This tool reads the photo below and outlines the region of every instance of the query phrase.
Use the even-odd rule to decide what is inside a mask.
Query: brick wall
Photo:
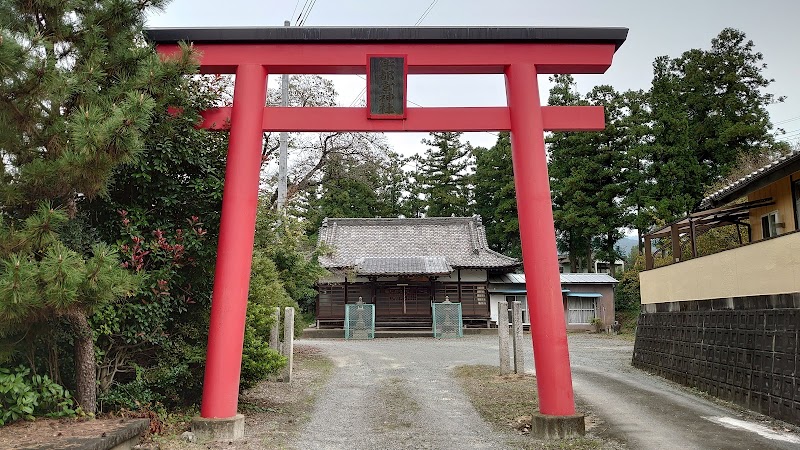
[[[770,416],[800,425],[800,359],[798,355],[800,327],[800,293],[665,303],[642,305],[643,313],[639,316],[633,360],[634,366]]]

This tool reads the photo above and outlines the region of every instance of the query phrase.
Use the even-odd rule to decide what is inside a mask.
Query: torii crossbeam
[[[424,28],[277,27],[263,28],[151,29],[146,33],[164,57],[179,53],[178,41],[191,42],[200,53],[200,72],[236,75],[232,107],[205,111],[203,127],[230,130],[230,136],[212,305],[201,416],[205,418],[231,418],[236,416],[244,325],[251,266],[263,131],[510,131],[518,211],[541,414],[566,417],[575,413],[544,140],[544,131],[584,131],[604,129],[603,107],[554,107],[541,105],[537,79],[538,74],[565,74],[604,73],[611,64],[614,53],[627,38],[627,28],[504,28],[500,27]],[[382,92],[367,91],[377,108],[265,107],[267,74],[367,74],[375,56],[399,60],[397,72],[381,72],[387,84]],[[406,74],[505,74],[508,107],[406,108],[405,83]],[[402,87],[397,92],[388,90],[390,84]]]

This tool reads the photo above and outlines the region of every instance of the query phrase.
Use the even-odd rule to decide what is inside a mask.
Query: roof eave
[[[616,50],[625,42],[629,29],[618,27],[208,27],[206,28],[150,28],[145,30],[146,39],[157,44],[174,44],[181,41],[200,43],[343,43],[349,42],[358,43],[380,42],[387,43],[541,43],[614,44]]]
[[[715,207],[729,203],[748,194],[778,181],[800,170],[800,151],[788,156],[786,160],[761,174],[753,175],[751,173],[752,178],[741,183],[741,185],[737,186],[738,181],[727,188],[722,189],[719,196],[712,195],[705,198],[701,203],[701,208]]]

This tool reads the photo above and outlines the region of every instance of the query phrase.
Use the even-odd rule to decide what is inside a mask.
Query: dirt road
[[[490,336],[470,336],[456,340],[412,339],[379,339],[372,341],[310,340],[305,343],[323,348],[336,364],[337,368],[328,386],[320,397],[310,420],[294,447],[305,449],[374,449],[427,448],[431,449],[510,448],[507,435],[492,430],[479,416],[452,376],[452,367],[467,364],[498,364],[497,338]],[[601,420],[604,432],[634,449],[800,449],[800,436],[796,433],[773,429],[748,416],[705,399],[688,390],[630,367],[633,342],[583,334],[570,336],[570,350],[576,396],[579,402]],[[526,348],[526,369],[533,372],[532,351]]]
[[[688,389],[629,366],[634,343],[588,335],[573,335],[569,337],[574,390],[579,401],[604,420],[611,435],[626,442],[633,449],[800,449],[800,435],[780,430],[776,433],[768,422],[759,421],[755,414],[744,414],[706,399]]]

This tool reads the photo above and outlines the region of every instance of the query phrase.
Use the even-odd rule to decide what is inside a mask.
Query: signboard
[[[373,119],[404,119],[406,115],[406,90],[407,68],[405,55],[368,55],[367,74],[367,102],[368,118]]]

